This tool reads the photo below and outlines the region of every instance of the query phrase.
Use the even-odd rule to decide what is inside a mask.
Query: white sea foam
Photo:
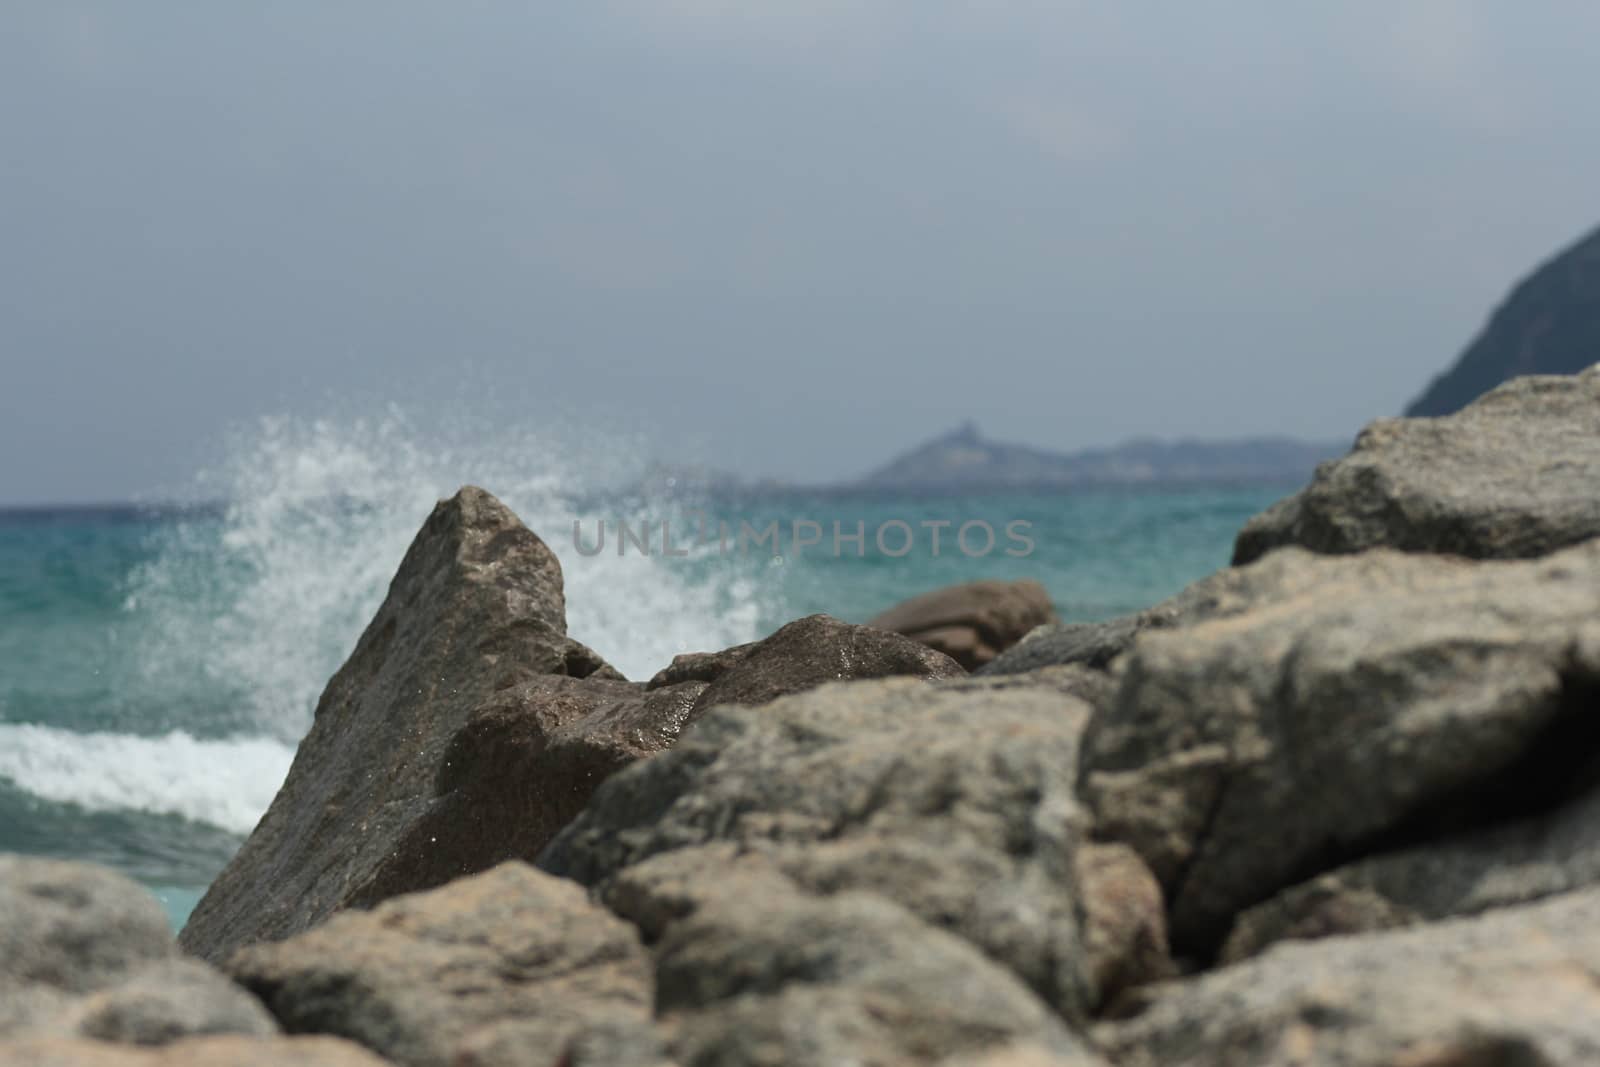
[[[220,460],[199,482],[197,495],[227,501],[225,513],[165,525],[155,536],[151,559],[130,577],[122,625],[140,690],[170,697],[163,720],[148,729],[187,731],[147,740],[117,735],[32,735],[28,751],[7,753],[0,769],[42,796],[91,806],[173,811],[248,830],[283,780],[288,753],[309,726],[316,699],[378,607],[404,552],[436,501],[468,483],[494,492],[557,552],[564,570],[569,632],[632,678],[647,677],[679,652],[720,648],[757,637],[764,621],[780,615],[781,587],[756,583],[753,569],[735,560],[577,554],[571,544],[573,521],[581,518],[591,540],[595,525],[581,503],[600,483],[615,482],[630,463],[622,450],[573,449],[532,430],[491,430],[465,423],[446,430],[420,430],[398,409],[372,419],[266,419],[232,438]],[[220,734],[252,740],[220,742],[190,740]],[[614,500],[602,517],[618,517]]]
[[[293,755],[292,747],[267,738],[201,741],[180,730],[154,737],[112,733],[85,734],[32,724],[0,724],[0,775],[25,791],[46,800],[73,804],[92,811],[131,810],[179,816],[242,834],[251,831],[286,774]]]

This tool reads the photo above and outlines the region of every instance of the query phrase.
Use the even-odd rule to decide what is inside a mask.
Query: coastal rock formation
[[[1584,1067],[1600,1061],[1600,984],[1593,978],[1600,963],[1600,891],[1591,890],[1481,916],[1400,931],[1281,946],[1260,958],[1192,979],[1145,990],[1140,1012],[1129,1020],[1097,1026],[1096,1041],[1119,1067],[1248,1067],[1295,1064],[1335,1064],[1359,1067]]]
[[[566,636],[560,565],[552,552],[501,503],[481,489],[468,487],[436,507],[406,553],[384,603],[323,694],[285,783],[250,837],[201,900],[179,939],[185,949],[215,961],[243,943],[291,936],[357,900],[371,902],[375,875],[390,893],[408,888],[403,873],[384,867],[411,825],[429,806],[451,742],[475,711],[495,695],[542,676],[621,678],[594,653]]]
[[[1548,261],[1518,284],[1453,367],[1433,381],[1405,412],[1409,417],[1450,415],[1507,380],[1524,375],[1576,374],[1600,357],[1600,232],[1598,228]]]
[[[633,928],[590,902],[581,887],[514,861],[439,889],[392,898],[369,912],[348,911],[286,941],[248,945],[229,958],[228,971],[263,1000],[288,1030],[342,1035],[409,1067],[485,1066],[558,1063],[567,1045],[590,1026],[648,1021],[654,992],[650,961]]]
[[[597,888],[608,905],[637,922],[649,940],[670,937],[675,924],[702,913],[700,901],[739,865],[823,901],[845,894],[869,894],[904,909],[932,930],[949,931],[1004,965],[1068,1019],[1084,1019],[1112,990],[1096,987],[1101,975],[1126,984],[1165,964],[1160,893],[1146,871],[1143,890],[1131,891],[1141,866],[1124,863],[1114,878],[1084,878],[1089,819],[1072,794],[1081,736],[1092,710],[1073,694],[1074,672],[1061,670],[1027,684],[1012,678],[927,684],[905,679],[830,685],[755,708],[714,707],[673,749],[615,775],[597,791],[589,806],[540,856],[540,866]],[[1130,916],[1084,903],[1094,885],[1113,886],[1150,906]],[[1130,967],[1104,957],[1140,961]]]
[[[1095,812],[1097,835],[1133,846],[1166,889],[1174,943],[1203,955],[1219,946],[1236,914],[1315,873],[1359,856],[1558,804],[1600,741],[1592,711],[1600,684],[1600,544],[1599,540],[1536,561],[1483,563],[1382,551],[1330,558],[1291,548],[1200,583],[1214,607],[1211,616],[1177,630],[1146,632],[1124,658],[1118,692],[1084,738],[1082,795]]]
[[[969,671],[981,667],[1012,646],[1037,627],[1053,621],[1056,615],[1049,594],[1040,583],[1030,580],[1012,581],[984,580],[946,587],[906,600],[871,619],[866,625],[903,634],[951,657]]]
[[[1323,553],[1350,553],[1380,547],[1482,558],[1531,558],[1600,535],[1600,370],[1599,364],[1574,377],[1523,377],[1501,386],[1458,413],[1437,419],[1384,419],[1368,425],[1345,458],[1322,465],[1309,486],[1252,519],[1238,535],[1234,564],[1249,563],[1279,545],[1296,544]]]
[[[150,894],[122,876],[90,864],[0,854],[0,1062],[29,1062],[10,1042],[33,1039],[77,1038],[155,1046],[193,1035],[217,1034],[272,1035],[278,1029],[261,1005],[208,966],[178,956],[163,910]]]

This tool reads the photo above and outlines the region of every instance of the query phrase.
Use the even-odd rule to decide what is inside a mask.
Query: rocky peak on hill
[[[1516,286],[1454,365],[1434,380],[1406,411],[1408,416],[1434,416],[1452,414],[1496,386],[1513,377],[1534,374],[1576,374],[1600,358],[1600,228],[1549,260]]]

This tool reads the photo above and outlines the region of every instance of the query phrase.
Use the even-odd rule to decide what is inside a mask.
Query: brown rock
[[[1281,945],[1254,959],[1190,979],[1159,984],[1144,991],[1144,1010],[1133,1018],[1095,1028],[1096,1044],[1118,1067],[1278,1067],[1321,1064],[1362,1067],[1586,1067],[1600,1061],[1600,985],[1594,977],[1600,964],[1600,893],[1588,890],[1478,916],[1399,930]]]
[[[673,743],[688,720],[704,682],[687,682],[649,690],[638,684],[608,679],[552,676],[538,679],[499,693],[476,711],[449,742],[436,780],[434,801],[405,829],[392,855],[385,859],[350,903],[363,907],[414,888],[431,888],[510,859],[530,860],[584,807],[596,787],[614,772]]]
[[[906,600],[871,619],[867,625],[903,634],[950,656],[969,671],[985,665],[1037,627],[1055,620],[1054,608],[1044,587],[1033,580],[1012,581],[980,580],[943,588]]]
[[[406,873],[389,865],[397,846],[430,804],[449,745],[476,709],[497,693],[541,676],[620,677],[591,651],[566,637],[560,566],[552,552],[493,496],[470,486],[436,507],[407,552],[386,598],[349,659],[330,681],[284,785],[256,829],[201,900],[179,940],[188,951],[216,961],[241,944],[293,935],[351,903],[407,888]]]
[[[712,681],[696,700],[695,715],[720,704],[763,705],[782,696],[810,689],[826,682],[908,675],[928,679],[960,677],[967,673],[951,659],[910,639],[870,627],[845,623],[820,613],[787,624],[762,641],[754,643]]]
[[[501,1064],[552,1064],[588,1027],[631,1021],[648,1024],[653,994],[650,960],[631,927],[590,902],[582,888],[514,861],[438,889],[392,898],[369,912],[349,911],[287,941],[249,945],[231,956],[226,969],[263,1000],[288,1030],[341,1035],[410,1067],[494,1067]]]

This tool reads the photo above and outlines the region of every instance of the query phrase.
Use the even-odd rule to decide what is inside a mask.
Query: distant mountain
[[[1437,378],[1409,407],[1405,414],[1431,416],[1453,413],[1505,380],[1528,374],[1572,374],[1600,361],[1600,230],[1595,231],[1545,263],[1515,287],[1453,367]]]
[[[1284,438],[1258,438],[1216,441],[1138,439],[1110,448],[1061,453],[983,439],[975,425],[969,422],[898,457],[853,484],[858,488],[940,490],[1009,487],[1065,487],[1102,484],[1301,483],[1309,478],[1317,463],[1345,454],[1350,443],[1310,443]]]

